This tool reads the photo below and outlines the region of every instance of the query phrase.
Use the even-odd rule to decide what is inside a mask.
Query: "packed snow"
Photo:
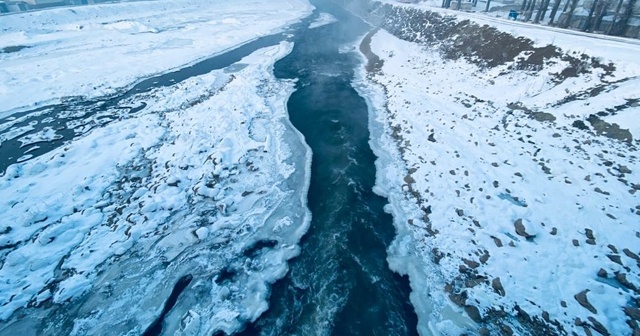
[[[164,72],[221,52],[244,42],[272,33],[310,13],[312,8],[306,0],[284,0],[280,1],[248,0],[227,1],[219,0],[158,0],[59,8],[0,16],[0,48],[23,46],[27,47],[12,53],[0,53],[0,84],[1,116],[15,109],[56,102],[67,96],[95,97],[113,93],[141,78]]]
[[[300,134],[289,123],[285,106],[294,82],[276,80],[272,72],[274,62],[288,54],[294,46],[288,41],[258,50],[236,64],[127,98],[123,105],[135,107],[137,113],[122,113],[121,107],[106,108],[97,115],[110,118],[108,123],[98,118],[71,121],[77,137],[41,155],[26,154],[0,175],[0,278],[0,334],[77,335],[99,334],[140,335],[160,317],[164,335],[197,335],[236,331],[266,310],[269,285],[287,274],[287,261],[299,253],[298,242],[309,226],[310,214],[305,204],[311,155]],[[306,1],[290,0],[278,2],[247,0],[233,2],[193,0],[186,4],[181,1],[155,1],[56,9],[0,17],[2,44],[26,43],[31,47],[12,54],[0,54],[4,115],[16,113],[15,107],[58,100],[70,95],[85,95],[85,99],[121,90],[139,78],[174,68],[277,30],[309,14],[310,6]],[[24,112],[4,119],[0,129],[0,141],[18,138],[24,146],[59,140],[53,125],[33,133],[36,122],[22,127],[14,127],[24,116]],[[87,112],[81,109],[60,112],[59,117],[81,117]],[[165,307],[173,290],[181,296],[174,307]],[[45,125],[56,123],[56,118],[47,117],[38,122]]]
[[[398,232],[388,259],[392,268],[410,276],[413,292],[410,297],[419,316],[419,332],[424,335],[457,335],[464,331],[491,327],[490,334],[511,330],[519,334],[557,330],[587,334],[630,335],[640,284],[640,227],[640,164],[637,151],[638,141],[640,66],[632,56],[640,52],[639,44],[558,35],[554,43],[564,49],[563,41],[573,40],[567,47],[568,52],[578,47],[616,65],[611,75],[599,69],[560,81],[554,75],[568,65],[561,61],[546,64],[542,71],[513,70],[510,63],[486,69],[461,58],[445,60],[438,50],[399,39],[381,29],[371,39],[370,50],[380,58],[379,68],[362,69],[358,86],[372,107],[372,145],[379,157],[376,191],[388,197]],[[535,40],[549,39],[549,32],[526,28],[517,32]],[[616,133],[625,134],[628,128],[634,137],[616,138]],[[601,132],[598,125],[613,126],[618,125]],[[499,321],[500,312],[506,312],[507,319]],[[603,119],[593,121],[591,115],[599,115]],[[591,126],[575,127],[578,121]],[[603,42],[613,48],[602,48]]]

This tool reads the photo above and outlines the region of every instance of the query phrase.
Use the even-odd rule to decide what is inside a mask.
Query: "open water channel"
[[[337,18],[338,22],[315,29],[302,29],[295,33],[293,52],[275,65],[275,75],[280,78],[298,78],[297,89],[288,102],[288,112],[293,125],[302,133],[313,152],[312,170],[308,204],[313,216],[310,229],[302,241],[302,253],[290,265],[291,269],[286,278],[275,284],[271,295],[270,308],[256,323],[248,327],[244,334],[283,335],[416,335],[417,318],[409,301],[409,281],[390,271],[386,260],[388,247],[395,235],[391,217],[382,210],[387,201],[371,192],[375,182],[375,157],[369,145],[368,107],[352,86],[355,69],[360,66],[361,59],[354,48],[358,39],[372,29],[361,20],[338,6],[322,1],[312,1],[319,11],[329,13]]]

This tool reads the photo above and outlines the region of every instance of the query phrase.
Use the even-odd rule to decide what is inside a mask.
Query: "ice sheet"
[[[286,103],[294,83],[277,81],[272,74],[273,63],[290,52],[292,44],[284,42],[279,45],[259,50],[242,60],[243,68],[235,71],[217,70],[174,85],[131,97],[131,103],[143,101],[148,105],[142,111],[96,129],[56,150],[27,162],[11,165],[0,179],[0,209],[4,216],[0,229],[0,270],[1,334],[82,335],[103,333],[138,336],[157,318],[178,279],[189,274],[193,279],[180,295],[178,302],[164,319],[163,329],[166,334],[185,335],[213,334],[218,331],[230,333],[258,317],[267,307],[268,286],[287,273],[287,260],[300,253],[297,244],[309,225],[310,215],[305,205],[311,154],[301,137],[289,123],[286,112]]]

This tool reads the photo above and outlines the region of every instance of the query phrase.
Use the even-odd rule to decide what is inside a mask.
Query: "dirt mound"
[[[368,21],[378,25],[397,37],[407,41],[418,43],[438,49],[442,54],[443,58],[452,60],[463,58],[470,62],[483,67],[490,68],[509,63],[514,63],[515,70],[539,71],[550,62],[565,61],[569,64],[565,69],[556,74],[556,81],[561,82],[568,77],[576,77],[581,74],[588,73],[593,69],[600,68],[604,70],[603,77],[610,75],[615,69],[614,64],[603,64],[597,59],[584,54],[574,53],[566,53],[556,46],[550,45],[542,47],[536,47],[533,40],[523,37],[517,37],[487,25],[480,25],[469,20],[460,21],[453,16],[448,16],[429,11],[372,2],[366,15]]]

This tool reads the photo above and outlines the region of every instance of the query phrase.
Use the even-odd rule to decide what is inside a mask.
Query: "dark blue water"
[[[275,75],[280,78],[298,78],[297,89],[287,104],[292,123],[303,135],[313,151],[313,159],[308,203],[313,216],[311,227],[301,244],[302,252],[290,265],[291,269],[287,277],[274,285],[270,300],[270,309],[255,323],[247,328],[243,334],[283,335],[287,334],[308,335],[328,334],[335,335],[416,335],[417,318],[409,300],[410,287],[407,280],[389,270],[386,251],[395,234],[391,216],[383,212],[383,207],[387,201],[371,192],[375,182],[375,157],[369,146],[368,114],[367,105],[350,84],[360,61],[354,52],[340,53],[340,49],[350,46],[370,29],[361,20],[340,8],[320,1],[311,1],[320,11],[329,12],[338,18],[340,22],[319,28],[298,32],[294,38],[295,46],[292,53],[275,65]]]

